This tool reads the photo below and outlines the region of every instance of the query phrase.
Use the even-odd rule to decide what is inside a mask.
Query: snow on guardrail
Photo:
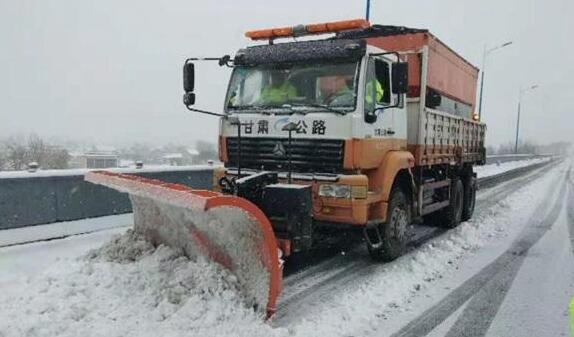
[[[480,166],[475,167],[475,171],[478,178],[487,177],[495,175],[519,168],[537,164],[539,163],[546,162],[552,159],[551,157],[544,157],[540,158],[536,158],[514,161],[505,162],[497,164],[491,164]]]
[[[53,177],[66,176],[82,176],[89,172],[103,170],[116,173],[136,174],[143,173],[175,172],[188,171],[195,171],[210,170],[221,165],[219,164],[209,165],[172,166],[165,165],[151,166],[145,166],[139,169],[131,167],[129,168],[114,168],[86,169],[88,168],[77,169],[39,170],[34,172],[24,171],[0,171],[0,179],[19,178]]]

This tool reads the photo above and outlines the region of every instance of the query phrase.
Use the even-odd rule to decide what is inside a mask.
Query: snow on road
[[[297,309],[303,314],[269,324],[263,323],[253,311],[243,307],[233,291],[234,280],[216,267],[201,261],[191,261],[164,247],[120,250],[120,247],[142,247],[136,240],[123,235],[123,245],[109,244],[107,249],[81,257],[88,248],[84,243],[73,244],[85,239],[91,246],[108,239],[112,233],[107,231],[55,241],[37,243],[0,249],[0,282],[4,281],[0,295],[0,336],[75,336],[79,335],[108,336],[143,336],[159,334],[173,336],[207,335],[224,336],[307,336],[390,335],[398,331],[497,259],[540,211],[536,206],[559,197],[557,186],[562,183],[567,164],[562,164],[550,170],[540,178],[500,201],[490,204],[505,187],[496,188],[480,192],[477,206],[488,204],[470,221],[430,241],[396,261],[386,264],[371,264],[364,252],[363,262],[356,265],[357,273],[347,274],[348,282],[333,282],[333,286],[318,296],[312,296]],[[546,293],[550,311],[556,310],[573,295],[567,282],[559,282],[553,291],[551,278],[533,272],[543,266],[545,272],[554,273],[567,262],[574,265],[563,243],[556,245],[556,240],[565,240],[563,214],[556,225],[534,246],[517,272],[515,283],[520,286],[515,292],[512,286],[492,324],[493,331],[503,334],[513,325],[532,318],[525,316],[533,304],[546,303],[535,296],[521,303],[522,292],[532,292],[536,289],[532,282],[543,282]],[[430,332],[449,331],[470,304],[469,300],[454,309],[450,315]],[[42,251],[66,241],[71,243],[65,258],[42,256]],[[561,310],[550,322],[560,325],[568,321]],[[17,262],[6,268],[10,261],[21,261],[22,272],[18,273]],[[571,269],[563,268],[565,278],[571,278]],[[545,263],[552,255],[557,257],[554,263]],[[552,312],[547,312],[543,317],[548,319]],[[565,326],[554,331],[567,331]]]
[[[0,247],[50,239],[67,237],[68,236],[93,232],[120,227],[125,227],[133,225],[133,213],[126,214],[114,215],[70,221],[60,222],[44,225],[40,225],[4,230],[0,230]]]
[[[99,247],[105,242],[109,241],[114,235],[125,232],[127,228],[118,228],[63,239],[48,241],[44,241],[21,245],[0,248],[0,289],[6,289],[12,285],[24,282],[29,278],[33,278],[43,273],[52,266],[57,265],[64,265],[69,262],[84,254],[91,249]]]
[[[570,250],[568,236],[555,235],[566,230],[563,216],[566,185],[563,177],[558,177],[548,188],[540,190],[539,202],[532,204],[531,209],[523,213],[529,217],[521,219],[522,223],[508,232],[508,239],[495,242],[467,259],[453,275],[442,280],[441,286],[425,293],[425,298],[415,298],[403,313],[396,315],[394,321],[399,322],[389,331],[398,331],[391,336],[480,336],[566,336],[568,329],[567,307],[569,299],[574,293],[572,274],[574,270],[574,258]],[[532,268],[532,262],[538,263],[539,269]],[[561,269],[556,270],[559,264]]]
[[[214,264],[203,261],[191,261],[175,251],[163,246],[156,249],[130,231],[98,249],[91,251],[81,259],[72,259],[56,264],[40,277],[10,287],[10,292],[0,295],[2,306],[0,310],[0,336],[11,336],[188,336],[192,334],[200,336],[261,336],[268,335],[272,327],[262,324],[262,318],[243,306],[237,294],[235,278]]]
[[[489,336],[544,336],[555,336],[566,335],[567,325],[568,306],[571,297],[574,297],[574,254],[569,240],[563,239],[569,237],[568,231],[569,221],[564,208],[555,224],[547,234],[529,251],[508,292],[489,330]]]

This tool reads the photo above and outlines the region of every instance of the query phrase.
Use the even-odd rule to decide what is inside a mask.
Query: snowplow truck
[[[376,260],[391,261],[405,252],[408,227],[413,223],[428,222],[452,228],[473,216],[477,184],[473,166],[485,163],[484,139],[486,127],[474,114],[478,70],[425,29],[378,25],[359,19],[353,20],[249,31],[245,35],[256,44],[237,51],[234,57],[190,58],[184,64],[184,104],[190,110],[219,116],[219,156],[224,165],[214,171],[213,191],[201,191],[131,176],[100,172],[88,174],[87,180],[129,192],[134,206],[135,228],[153,241],[181,248],[189,255],[207,256],[235,274],[249,303],[272,315],[281,286],[282,261],[293,254],[314,248],[315,236],[323,229],[333,230],[353,228],[362,231],[368,252]],[[214,61],[232,70],[222,113],[195,109],[195,65],[200,61]]]

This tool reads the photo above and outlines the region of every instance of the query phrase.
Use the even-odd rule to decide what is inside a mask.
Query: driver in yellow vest
[[[286,103],[292,98],[296,97],[297,93],[296,89],[287,79],[287,74],[283,72],[278,70],[274,70],[271,74],[271,80],[270,84],[263,89],[261,93],[261,101],[265,104],[275,104]]]
[[[371,104],[373,104],[373,85],[375,90],[374,93],[376,99],[375,103],[381,103],[384,95],[384,90],[382,86],[378,80],[376,79],[372,79],[367,83],[366,88],[365,99],[366,103]]]

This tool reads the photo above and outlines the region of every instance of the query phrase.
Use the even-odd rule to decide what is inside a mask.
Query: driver
[[[354,99],[354,94],[351,88],[353,85],[353,75],[339,75],[337,76],[331,76],[322,78],[321,85],[321,90],[324,102],[330,106],[348,106],[353,105]]]
[[[271,80],[269,84],[262,90],[261,97],[261,101],[265,104],[273,104],[286,103],[297,95],[296,89],[287,79],[287,72],[279,70],[275,70],[271,72]]]

